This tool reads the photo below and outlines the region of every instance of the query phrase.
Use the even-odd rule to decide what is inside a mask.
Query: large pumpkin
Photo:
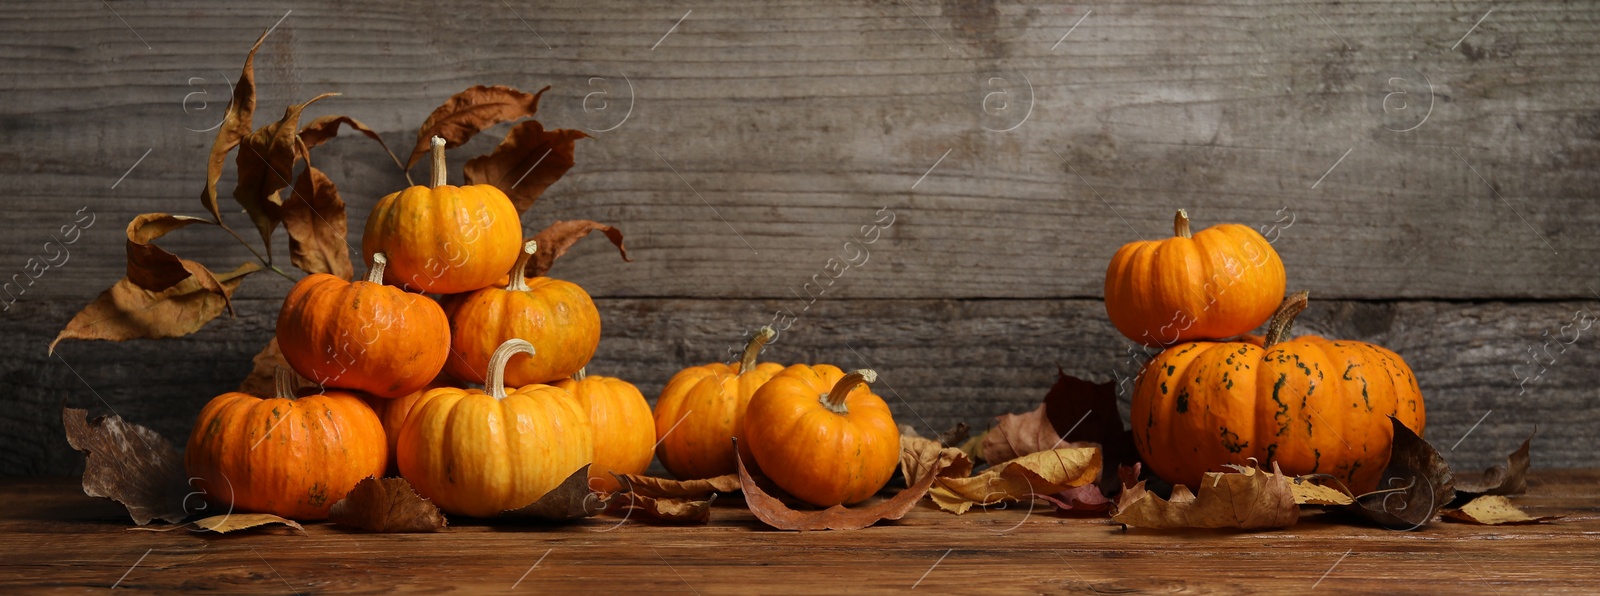
[[[380,199],[369,215],[362,238],[362,249],[367,258],[381,252],[387,254],[391,263],[385,279],[391,284],[422,292],[446,294],[472,291],[489,285],[506,273],[516,258],[521,236],[520,218],[510,199],[498,189],[490,185],[452,186],[446,184],[443,139],[434,136],[432,175],[430,186],[413,186]]]
[[[776,374],[784,370],[783,366],[775,363],[756,363],[762,347],[775,336],[775,330],[763,326],[747,344],[737,364],[714,363],[687,368],[675,374],[667,383],[658,399],[654,414],[658,456],[666,469],[679,479],[700,479],[736,473],[737,462],[733,439],[740,431],[748,403],[757,390]]]
[[[382,397],[399,397],[422,388],[438,375],[448,354],[449,328],[443,309],[427,297],[382,284],[386,261],[384,253],[375,254],[366,280],[350,282],[329,274],[313,274],[297,282],[286,298],[277,321],[276,334],[284,358],[296,372],[322,386],[364,391]]]
[[[833,366],[795,364],[775,376],[758,390],[751,400],[744,421],[740,447],[747,446],[760,470],[778,486],[803,501],[821,507],[857,503],[870,497],[885,486],[898,466],[901,450],[899,430],[884,400],[871,392],[867,384],[877,379],[872,370],[860,370],[847,374]]]
[[[546,277],[527,278],[523,276],[528,262],[538,244],[531,240],[524,244],[522,254],[513,267],[505,287],[487,287],[463,296],[450,296],[445,302],[453,331],[450,344],[453,349],[445,368],[455,378],[481,383],[491,355],[500,345],[511,339],[522,339],[534,345],[540,355],[536,358],[521,356],[511,359],[505,370],[506,382],[514,386],[552,382],[569,377],[585,366],[593,356],[599,344],[600,320],[598,311],[589,295],[576,284]]]
[[[507,361],[515,354],[535,355],[533,346],[526,341],[513,339],[496,351],[489,365],[487,390],[442,387],[424,393],[403,422],[397,446],[398,469],[420,494],[432,500],[445,512],[485,518],[533,503],[594,458],[593,436],[587,414],[568,391],[545,385],[525,385],[507,393],[503,375]]]
[[[573,378],[558,381],[553,385],[571,393],[588,413],[594,436],[594,463],[590,470],[590,487],[595,490],[613,492],[619,489],[619,483],[613,474],[641,474],[648,468],[654,453],[655,431],[650,406],[641,393],[633,384],[617,378],[587,375],[581,368]]]
[[[1120,247],[1108,265],[1104,290],[1107,314],[1118,330],[1129,339],[1150,346],[1170,345],[1190,340],[1227,338],[1251,331],[1267,320],[1281,302],[1286,282],[1283,263],[1269,243],[1258,232],[1241,224],[1220,224],[1191,234],[1186,211],[1178,210],[1175,220],[1175,238],[1133,242]]]
[[[1136,447],[1147,464],[1162,479],[1194,487],[1207,471],[1225,471],[1224,464],[1246,465],[1254,457],[1262,466],[1277,462],[1285,473],[1296,475],[1323,473],[1337,477],[1356,492],[1375,490],[1389,458],[1393,430],[1388,417],[1393,416],[1421,436],[1425,425],[1425,405],[1412,371],[1396,353],[1374,344],[1309,336],[1285,339],[1294,317],[1307,304],[1305,291],[1286,299],[1261,345],[1251,342],[1194,342],[1171,346],[1149,362],[1141,374],[1132,399],[1132,424]]]
[[[296,398],[289,372],[280,369],[276,398],[264,399],[236,391],[217,396],[203,408],[188,440],[184,461],[195,489],[224,511],[262,512],[299,520],[325,519],[331,507],[365,477],[382,477],[388,456],[383,427],[374,412],[356,395],[336,390]]]

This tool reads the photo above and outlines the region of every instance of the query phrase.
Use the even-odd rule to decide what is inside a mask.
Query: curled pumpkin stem
[[[1286,339],[1295,319],[1308,305],[1308,291],[1302,290],[1287,297],[1273,316],[1263,343],[1263,349],[1269,349]]]
[[[762,326],[747,344],[740,358],[739,374],[754,370],[757,365],[757,359],[764,346],[776,336],[776,332],[771,326]]]
[[[486,392],[497,400],[507,398],[504,381],[504,375],[505,369],[510,359],[519,354],[526,354],[532,358],[535,354],[535,348],[530,342],[519,338],[513,338],[500,345],[489,359]]]
[[[279,398],[293,400],[296,398],[296,389],[298,384],[295,378],[295,373],[286,367],[278,366],[275,370],[275,395]]]
[[[877,374],[872,369],[859,369],[847,374],[834,386],[830,392],[821,396],[820,401],[832,412],[843,415],[849,413],[846,403],[846,399],[851,391],[858,386],[872,383],[877,380]]]
[[[506,290],[514,291],[526,291],[530,289],[527,284],[525,275],[528,263],[537,251],[537,240],[529,240],[524,243],[522,253],[512,268]]]
[[[1191,230],[1189,217],[1184,209],[1178,209],[1174,219],[1174,235],[1181,238],[1192,238],[1192,234]]]

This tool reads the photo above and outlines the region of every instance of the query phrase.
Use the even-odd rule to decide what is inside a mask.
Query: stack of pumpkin
[[[769,328],[758,333],[737,365],[715,363],[683,370],[667,383],[654,416],[638,388],[623,380],[584,374],[601,338],[599,313],[586,291],[571,282],[523,275],[538,243],[522,240],[519,216],[508,196],[490,185],[456,187],[445,184],[444,140],[433,138],[432,182],[383,197],[369,216],[361,244],[370,268],[365,279],[351,282],[329,274],[313,274],[296,283],[283,304],[277,326],[277,343],[289,367],[319,388],[300,392],[293,374],[280,368],[275,399],[234,392],[215,397],[202,411],[187,444],[186,465],[198,491],[229,510],[265,512],[300,520],[320,519],[361,480],[396,471],[447,513],[489,517],[531,504],[587,464],[593,490],[617,490],[615,475],[643,473],[658,448],[663,464],[680,479],[704,478],[736,472],[735,436],[747,466],[763,468],[774,482],[805,501],[824,506],[863,501],[886,484],[898,463],[899,433],[884,401],[868,389],[872,371],[844,372],[833,366],[756,364],[756,356],[773,335]]]
[[[1206,471],[1226,472],[1225,465],[1278,464],[1287,475],[1330,474],[1361,494],[1376,489],[1389,458],[1393,435],[1390,415],[1421,436],[1425,422],[1423,401],[1413,373],[1396,353],[1374,344],[1309,336],[1287,337],[1294,319],[1306,306],[1305,291],[1284,299],[1285,270],[1281,259],[1262,235],[1242,224],[1222,224],[1191,234],[1186,212],[1177,212],[1174,238],[1128,243],[1115,254],[1106,273],[1105,300],[1108,316],[1120,332],[1136,342],[1163,349],[1142,368],[1132,399],[1132,433],[1137,450],[1150,469],[1167,482],[1196,487]],[[1244,335],[1270,320],[1265,336]]]

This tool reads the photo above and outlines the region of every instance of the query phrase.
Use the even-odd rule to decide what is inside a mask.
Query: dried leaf
[[[442,531],[447,525],[447,519],[431,501],[418,495],[408,481],[399,477],[377,479],[370,477],[361,481],[342,499],[331,507],[329,519],[333,523],[381,533],[413,533]]]
[[[622,486],[631,487],[631,493],[660,498],[680,498],[703,499],[717,493],[728,493],[740,491],[740,483],[737,474],[729,474],[705,479],[687,480],[676,480],[631,474],[616,475]]]
[[[1560,518],[1562,516],[1531,516],[1516,507],[1505,495],[1483,495],[1475,498],[1459,509],[1442,511],[1442,518],[1449,520],[1481,525],[1524,524],[1539,523]]]
[[[503,86],[480,86],[469,88],[453,96],[431,113],[419,129],[416,145],[404,168],[409,171],[428,150],[432,136],[438,136],[446,140],[446,148],[458,147],[483,130],[498,123],[534,116],[542,93],[549,90],[548,86],[533,94]]]
[[[132,530],[139,530],[165,532],[182,529],[206,531],[225,534],[236,531],[267,526],[273,524],[281,524],[305,534],[303,526],[295,521],[271,514],[251,513],[229,513],[205,518],[181,525],[157,527],[128,528]]]
[[[489,154],[473,158],[464,165],[463,171],[466,184],[487,184],[496,187],[510,197],[519,214],[530,208],[543,193],[563,176],[575,164],[575,142],[589,136],[581,131],[568,129],[545,130],[539,121],[530,120],[518,124],[511,129],[503,141]]]
[[[1316,474],[1292,478],[1291,487],[1295,503],[1302,505],[1345,506],[1354,503],[1354,498],[1346,487],[1335,476],[1324,474]]]
[[[965,422],[959,422],[952,428],[940,434],[937,438],[938,442],[947,447],[957,447],[969,439],[970,428]]]
[[[589,486],[588,477],[589,465],[584,465],[556,487],[531,504],[520,508],[503,512],[500,517],[511,519],[527,519],[553,521],[561,521],[594,516],[606,508],[606,500],[601,494],[593,492]]]
[[[126,230],[127,278],[140,287],[152,291],[165,290],[194,275],[199,276],[203,286],[220,288],[208,270],[197,262],[180,259],[175,255],[151,243],[171,232],[195,224],[215,225],[209,221],[195,217],[157,213],[145,213],[131,220]]]
[[[1431,521],[1438,512],[1455,498],[1453,477],[1444,459],[1434,448],[1391,415],[1393,438],[1390,460],[1379,483],[1380,490],[1355,497],[1357,502],[1347,508],[1352,511],[1389,529],[1400,530],[1413,530]]]
[[[1485,470],[1480,476],[1474,475],[1467,477],[1457,476],[1455,488],[1458,494],[1475,495],[1512,495],[1525,493],[1527,488],[1525,476],[1530,464],[1530,448],[1533,435],[1529,436],[1519,448],[1508,456],[1506,464],[1493,466]]]
[[[1034,496],[1050,503],[1059,510],[1066,511],[1097,512],[1108,510],[1112,503],[1102,492],[1098,486],[1093,484],[1087,484],[1054,494],[1039,494]]]
[[[216,185],[220,177],[228,152],[237,147],[243,139],[251,134],[253,115],[256,105],[253,65],[254,56],[271,29],[267,29],[249,51],[238,82],[233,88],[233,95],[212,146],[207,163],[207,180],[201,196],[203,206],[212,214],[215,222],[221,224]]]
[[[1138,454],[1133,444],[1131,433],[1125,429],[1117,406],[1115,384],[1110,382],[1097,384],[1068,375],[1058,368],[1058,378],[1039,408],[1027,413],[1004,415],[997,419],[997,425],[985,433],[982,443],[983,460],[991,462],[1005,461],[1029,454],[1056,448],[1072,443],[1092,443],[1101,446],[1105,471],[1098,481],[1104,495],[1114,495],[1122,486],[1110,472],[1124,465],[1130,465],[1138,461]]]
[[[1164,499],[1146,489],[1143,481],[1125,488],[1118,500],[1113,520],[1126,525],[1153,529],[1210,528],[1263,529],[1289,527],[1298,521],[1299,513],[1289,481],[1274,462],[1274,470],[1270,473],[1254,468],[1242,468],[1236,473],[1207,472],[1201,482],[1199,495],[1192,493],[1182,485],[1174,486],[1171,499]]]
[[[974,476],[964,477],[940,476],[929,492],[942,509],[960,514],[965,512],[973,505],[984,506],[1033,498],[1037,496],[1061,493],[1074,488],[1094,483],[1101,475],[1101,455],[1099,449],[1090,447],[1056,449],[1030,454],[997,464]]]
[[[565,254],[576,242],[594,231],[601,231],[618,249],[624,262],[632,262],[624,245],[623,233],[614,227],[589,220],[555,221],[535,236],[539,249],[530,260],[526,273],[528,277],[538,277],[546,275],[556,259]]]
[[[206,290],[194,279],[188,279],[164,291],[154,292],[140,288],[125,277],[100,295],[74,317],[50,344],[49,352],[62,340],[75,339],[122,341],[127,339],[175,337],[193,333],[221,314],[226,305],[226,299]],[[216,276],[225,291],[231,295],[242,281],[243,277],[262,268],[257,263],[247,262],[231,272]]]
[[[278,369],[287,369],[291,368],[284,357],[278,344],[275,336],[269,342],[252,360],[253,366],[251,372],[240,384],[236,391],[267,399],[276,396],[276,373]],[[295,374],[296,383],[300,381],[299,376]]]
[[[925,475],[915,482],[908,482],[908,486],[893,497],[870,504],[849,508],[837,505],[823,510],[797,510],[786,506],[779,497],[769,493],[759,485],[766,479],[752,476],[741,459],[738,463],[741,484],[748,507],[759,520],[776,529],[794,531],[823,530],[849,530],[866,528],[882,520],[898,520],[911,510],[927,493],[935,479],[935,474]]]
[[[278,193],[290,185],[295,163],[304,156],[298,137],[299,118],[304,108],[324,98],[337,95],[337,93],[325,93],[303,103],[289,106],[279,120],[257,130],[242,140],[236,158],[238,180],[233,197],[245,210],[257,228],[269,253],[271,249],[271,237],[282,217],[281,210],[283,203]]]
[[[176,524],[188,516],[184,508],[185,497],[190,493],[181,455],[164,437],[148,428],[127,422],[115,415],[98,417],[89,422],[86,409],[63,408],[62,416],[67,439],[72,448],[86,455],[83,491],[89,496],[110,498],[124,505],[135,523],[142,526],[158,518]]]
[[[347,226],[346,209],[333,182],[322,171],[308,165],[296,180],[292,194],[284,203],[281,210],[282,221],[289,238],[289,247],[292,264],[309,273],[328,273],[349,280],[353,273],[349,247],[346,243]]]
[[[717,496],[714,492],[692,496],[669,496],[658,494],[646,494],[639,490],[639,486],[630,484],[633,475],[617,475],[623,489],[610,500],[608,508],[629,518],[637,512],[653,520],[677,523],[708,523],[710,518],[710,506]],[[720,484],[726,484],[722,479],[733,478],[734,490],[738,490],[736,475],[728,475],[714,478]],[[664,492],[683,492],[691,487],[668,486]],[[666,483],[677,482],[663,479],[648,479]],[[692,488],[711,488],[708,484]],[[727,489],[720,492],[732,492]]]
[[[903,429],[901,436],[901,471],[908,485],[916,485],[929,476],[965,477],[970,475],[974,466],[967,454],[956,448],[944,446],[939,442],[918,436],[913,432],[906,433]]]
[[[1021,456],[1054,448],[1065,442],[1050,422],[1046,412],[1046,404],[1040,404],[1035,410],[1021,414],[1004,414],[996,418],[996,425],[987,432],[981,447],[983,460],[995,462],[1011,460]]]
[[[339,115],[327,115],[315,119],[299,131],[299,137],[306,150],[320,146],[337,135],[340,125],[345,125],[361,133],[378,143],[402,171],[406,169],[386,144],[378,133],[359,121],[347,116]]]

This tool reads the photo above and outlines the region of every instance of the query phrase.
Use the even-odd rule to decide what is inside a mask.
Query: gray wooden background
[[[48,270],[0,315],[0,373],[8,402],[0,411],[0,475],[68,474],[82,467],[60,434],[60,402],[115,411],[181,442],[203,402],[238,383],[269,336],[287,281],[264,273],[249,278],[238,296],[238,313],[185,340],[64,343],[53,358],[45,346],[74,313],[122,275],[125,223],[142,212],[203,213],[197,199],[213,127],[252,40],[276,24],[257,59],[258,125],[320,92],[342,92],[306,114],[348,113],[379,130],[392,147],[408,148],[423,117],[448,96],[474,83],[553,88],[540,111],[546,126],[588,129],[574,168],[524,219],[533,231],[556,219],[590,218],[621,226],[636,262],[625,265],[598,236],[583,243],[551,272],[591,291],[604,315],[604,339],[590,371],[634,380],[651,397],[678,367],[727,357],[743,335],[787,307],[800,316],[769,350],[771,359],[875,367],[898,419],[928,432],[1033,407],[1053,381],[1056,368],[1106,381],[1135,371],[1100,302],[1105,263],[1122,242],[1168,235],[1174,208],[1187,208],[1200,226],[1231,220],[1266,230],[1289,269],[1290,289],[1309,288],[1314,301],[1299,330],[1384,343],[1414,367],[1429,405],[1428,437],[1459,467],[1491,464],[1536,428],[1535,466],[1600,466],[1600,326],[1588,327],[1600,311],[1600,4],[1593,2],[1164,2],[1056,3],[888,1],[630,3],[613,1],[343,2],[77,1],[7,3],[0,15],[0,186],[6,193],[0,276],[11,278],[81,208],[96,216],[63,266]],[[405,183],[377,145],[355,136],[337,139],[314,154],[348,201],[355,231],[376,199]],[[224,271],[250,257],[227,235],[194,227],[162,240],[163,247]],[[893,225],[813,303],[804,289],[862,228],[893,213]],[[455,165],[492,147],[503,125],[451,155]],[[249,220],[229,201],[228,221],[245,231]]]

